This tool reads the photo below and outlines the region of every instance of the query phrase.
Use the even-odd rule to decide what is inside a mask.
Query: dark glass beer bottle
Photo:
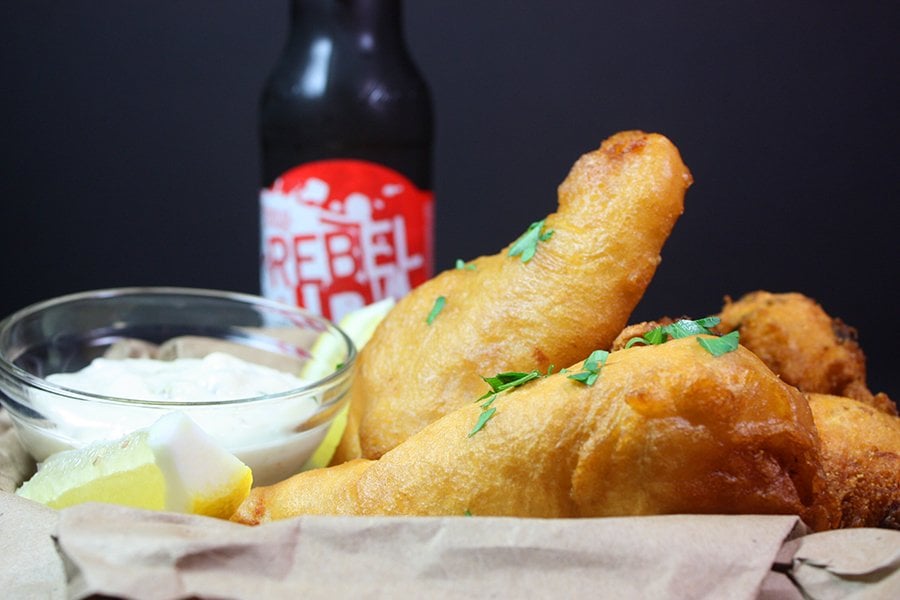
[[[266,297],[305,307],[334,320],[353,309],[389,296],[398,298],[433,275],[433,194],[431,186],[432,110],[428,87],[410,57],[403,39],[401,0],[293,0],[288,44],[263,90],[260,107],[263,183],[260,197],[261,219],[261,288]]]

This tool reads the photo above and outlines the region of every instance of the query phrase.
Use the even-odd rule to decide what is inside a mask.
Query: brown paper
[[[740,598],[770,600],[799,600],[804,592],[814,598],[857,597],[867,599],[899,597],[900,581],[900,532],[867,529],[847,530],[808,535],[796,516],[670,516],[573,520],[470,517],[421,518],[303,517],[253,528],[203,517],[144,511],[99,504],[77,506],[58,512],[0,491],[0,595],[4,598],[85,598],[93,594],[139,598],[267,598],[418,597],[441,598],[535,597],[646,598]],[[34,462],[28,460],[0,410],[0,481],[18,485]]]
[[[31,477],[35,471],[35,462],[20,443],[6,410],[0,408],[0,492],[13,492],[24,481]]]
[[[51,537],[57,526],[58,512],[41,505],[4,492],[0,492],[0,559],[0,596],[7,600],[40,598],[50,600],[66,598],[66,581],[63,568],[63,562],[57,552]]]
[[[791,544],[795,549],[792,559],[792,576],[810,596],[819,600],[841,599],[851,597],[861,600],[894,600],[900,597],[900,531],[861,528],[831,531],[797,539]]]
[[[98,594],[156,599],[192,596],[211,597],[319,598],[427,596],[432,598],[535,597],[685,598],[689,597],[754,599],[781,545],[798,524],[797,517],[720,517],[686,516],[568,520],[451,517],[440,518],[303,517],[253,528],[204,518],[155,513],[97,505],[86,505],[61,511],[58,533],[60,547],[76,569],[71,591],[77,598]]]

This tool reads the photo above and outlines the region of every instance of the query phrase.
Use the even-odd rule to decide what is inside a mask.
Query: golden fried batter
[[[829,490],[841,504],[841,527],[880,527],[900,529],[900,418],[883,413],[866,404],[852,399],[811,393],[808,397],[821,441],[821,453]]]
[[[572,363],[597,348],[606,347],[626,323],[660,262],[660,251],[683,208],[683,196],[692,179],[676,148],[661,135],[632,131],[611,136],[598,150],[580,157],[559,189],[559,211],[547,217],[534,256],[526,262],[506,250],[472,261],[467,268],[448,270],[414,290],[389,313],[359,356],[347,427],[333,460],[334,464],[357,457],[377,458],[419,430],[480,394],[484,386],[481,376],[491,376],[499,372],[549,368]],[[427,322],[438,302],[445,302],[443,309]]]
[[[722,321],[717,329],[723,333],[739,329],[741,344],[757,354],[767,365],[787,382],[808,393],[820,393],[854,398],[896,416],[897,410],[895,405],[884,393],[873,395],[866,385],[865,357],[856,340],[856,332],[838,319],[830,317],[816,301],[798,293],[774,293],[758,291],[746,295],[736,302],[727,299],[720,316]]]
[[[799,514],[815,529],[830,528],[837,513],[823,492],[824,477],[819,460],[817,436],[808,403],[801,393],[780,381],[754,354],[742,348],[715,358],[690,337],[655,346],[636,347],[611,354],[592,387],[568,377],[583,368],[580,361],[566,372],[546,376],[498,396],[493,405],[498,410],[482,429],[470,435],[483,409],[468,396],[464,406],[436,421],[376,460],[359,459],[333,467],[302,473],[272,486],[254,489],[232,520],[252,524],[304,514],[387,515],[501,515],[525,517],[588,517],[682,513]]]

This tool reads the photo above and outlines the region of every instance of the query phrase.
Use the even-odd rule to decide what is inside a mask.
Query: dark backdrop
[[[515,0],[474,1],[422,0],[406,3],[408,44],[432,88],[436,111],[437,267],[450,267],[454,260],[494,252],[555,206],[555,189],[577,157],[617,130],[633,127],[663,132],[678,145],[695,178],[682,218],[664,251],[664,260],[634,319],[715,312],[723,297],[757,289],[804,291],[859,330],[874,387],[898,395],[894,356],[900,333],[896,300],[898,164],[900,78],[899,3],[845,1],[628,2]],[[284,41],[287,2],[282,0],[2,0],[0,20],[0,134],[0,252],[0,314],[61,293],[121,285],[183,285],[257,292],[257,159],[255,122],[257,94]]]

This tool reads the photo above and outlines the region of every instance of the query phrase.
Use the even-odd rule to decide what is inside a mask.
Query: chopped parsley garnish
[[[671,339],[678,339],[700,334],[713,334],[710,328],[718,324],[721,320],[717,317],[707,317],[699,320],[691,320],[683,319],[668,325],[659,326],[651,330],[643,336],[636,337],[632,338],[626,343],[625,348],[629,348],[638,343],[649,345],[659,345]]]
[[[533,223],[529,226],[525,233],[520,236],[511,246],[509,252],[509,256],[520,256],[523,263],[528,261],[534,256],[539,242],[547,241],[553,235],[554,230],[543,231],[545,220],[541,220]]]
[[[426,320],[427,325],[431,325],[440,312],[442,311],[446,303],[446,298],[443,296],[438,296],[435,301],[434,305],[429,314]]]
[[[492,418],[496,411],[496,407],[489,407],[481,412],[478,420],[476,424],[473,428],[469,433],[467,437],[471,437],[483,428],[488,421]]]
[[[670,339],[678,339],[702,334],[709,335],[716,335],[711,329],[721,321],[718,317],[711,316],[702,319],[694,320],[681,319],[669,325],[658,326],[642,336],[632,338],[626,343],[625,348],[629,348],[636,344],[657,345],[664,343]],[[739,343],[739,331],[734,331],[724,336],[712,338],[698,338],[698,343],[711,354],[716,357],[735,350]]]
[[[739,344],[739,331],[735,330],[721,337],[709,338],[697,338],[698,343],[711,354],[715,357],[717,357],[732,351],[736,350]]]
[[[492,377],[481,377],[492,389],[478,399],[479,401],[509,389],[515,388],[541,376],[537,369],[527,373],[521,372],[508,372],[500,373]]]
[[[455,268],[458,270],[476,270],[476,265],[472,263],[467,263],[461,259],[457,259],[455,263]]]
[[[492,377],[481,377],[489,385],[491,389],[476,400],[481,403],[482,411],[477,422],[467,437],[471,437],[483,428],[488,421],[494,416],[496,409],[492,404],[499,394],[503,392],[520,386],[534,379],[541,377],[540,371],[534,370],[530,372],[506,372],[500,373]]]
[[[584,362],[582,371],[568,376],[568,378],[582,383],[588,386],[592,386],[600,376],[600,372],[608,357],[609,353],[603,350],[594,350]]]
[[[464,516],[470,517],[473,516],[470,510],[469,509],[465,509],[464,514]]]

